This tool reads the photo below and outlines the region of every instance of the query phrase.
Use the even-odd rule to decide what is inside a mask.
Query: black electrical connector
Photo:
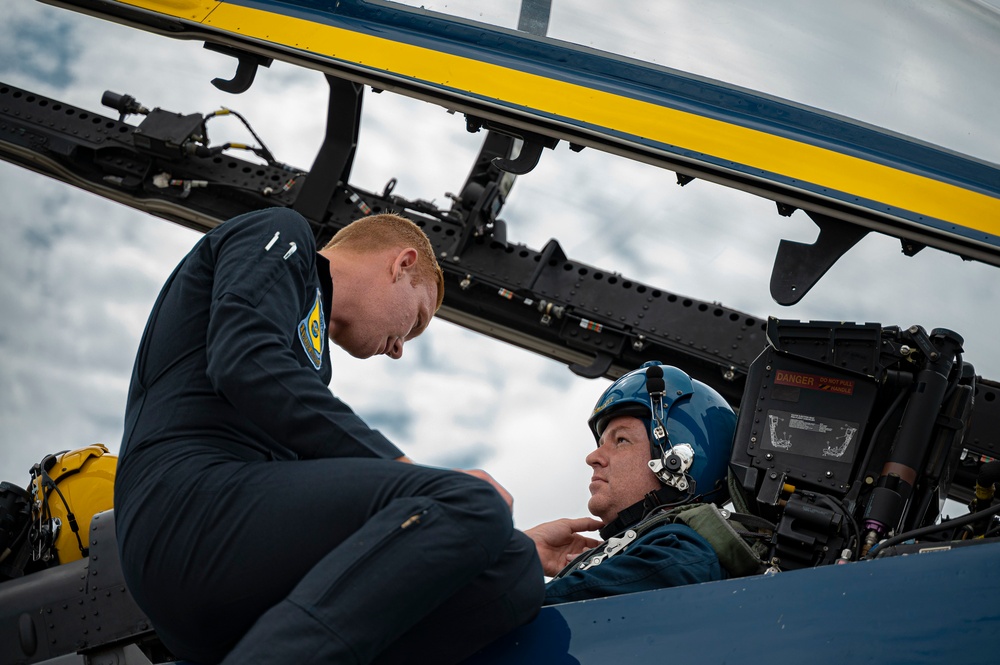
[[[101,101],[102,105],[116,110],[120,112],[119,121],[123,121],[126,116],[134,114],[139,114],[146,115],[150,111],[131,96],[126,94],[119,94],[109,90],[103,93]]]

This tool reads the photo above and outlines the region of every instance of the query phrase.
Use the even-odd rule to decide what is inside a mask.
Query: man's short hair
[[[338,231],[323,249],[339,246],[355,251],[379,251],[389,248],[405,249],[411,247],[417,250],[418,255],[415,274],[419,283],[429,281],[437,285],[437,299],[435,311],[442,305],[444,294],[444,282],[443,273],[438,263],[432,246],[427,236],[419,226],[410,220],[395,214],[383,213],[357,219]]]

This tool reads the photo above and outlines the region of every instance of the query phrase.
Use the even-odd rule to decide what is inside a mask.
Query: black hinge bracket
[[[780,241],[771,275],[770,290],[773,299],[780,305],[792,305],[798,302],[841,257],[868,233],[868,229],[814,212],[806,212],[819,228],[819,235],[813,244],[801,243],[784,239]]]

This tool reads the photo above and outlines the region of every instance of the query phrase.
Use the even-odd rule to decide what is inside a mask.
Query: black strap
[[[663,487],[647,494],[642,500],[619,512],[617,518],[603,527],[599,531],[601,538],[605,541],[643,519],[650,513],[658,508],[678,503],[684,499],[686,495],[673,488],[667,487]]]

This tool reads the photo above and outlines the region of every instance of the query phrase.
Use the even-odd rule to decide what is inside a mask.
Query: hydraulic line
[[[877,558],[883,552],[890,547],[906,541],[924,536],[946,529],[961,527],[1000,514],[1000,504],[989,509],[976,513],[972,513],[938,524],[931,525],[896,535],[881,542],[870,549],[862,558],[867,559]]]
[[[934,329],[929,336],[917,325],[908,330],[926,358],[925,365],[918,373],[892,449],[885,463],[864,515],[866,535],[863,553],[888,531],[898,529],[903,522],[914,487],[927,455],[936,423],[948,390],[952,383],[952,371],[962,349],[963,337],[947,329]]]

